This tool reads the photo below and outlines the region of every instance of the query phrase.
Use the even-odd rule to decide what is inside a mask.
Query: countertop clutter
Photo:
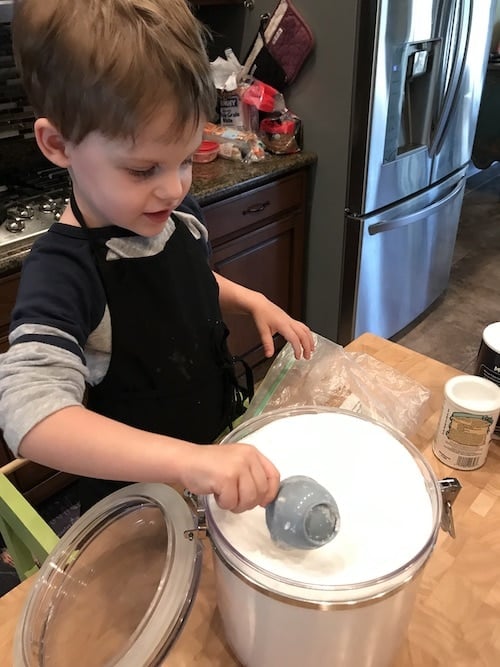
[[[498,631],[500,620],[500,447],[494,443],[484,466],[478,470],[463,472],[453,470],[438,461],[432,453],[432,442],[443,401],[443,386],[448,379],[458,374],[457,370],[391,342],[370,334],[364,334],[346,348],[351,351],[364,352],[402,372],[432,390],[431,413],[412,440],[429,463],[438,478],[457,476],[463,487],[453,506],[456,539],[441,531],[435,549],[426,565],[421,579],[410,625],[394,663],[394,667],[493,667],[500,664],[500,639]],[[167,656],[166,663],[171,667],[185,667],[195,665],[202,667],[232,667],[238,665],[226,643],[216,601],[216,594],[210,540],[203,539],[204,555],[200,584],[193,607],[179,638]],[[28,593],[34,582],[32,577],[0,599],[0,655],[2,664],[12,664],[12,648],[15,629]]]
[[[206,164],[193,166],[193,181],[191,192],[197,199],[200,205],[204,206],[241,193],[269,182],[279,177],[305,167],[313,165],[317,159],[316,154],[304,151],[288,155],[273,156],[269,155],[262,161],[245,163],[238,161],[228,160],[220,157],[213,162]]]
[[[264,160],[250,163],[246,163],[218,158],[211,163],[193,165],[193,180],[191,191],[202,207],[242,193],[305,167],[313,165],[317,158],[315,154],[310,152],[300,152],[284,156],[269,156]],[[29,252],[31,245],[31,241],[12,250],[6,249],[0,253],[0,276],[8,274],[19,270],[23,260]]]

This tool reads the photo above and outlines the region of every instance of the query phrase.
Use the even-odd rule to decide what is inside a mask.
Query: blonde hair
[[[192,14],[185,0],[16,0],[12,28],[14,52],[27,94],[37,117],[47,117],[66,139],[78,143],[89,133],[96,130],[111,138],[135,136],[142,125],[162,106],[172,105],[174,119],[166,134],[181,132],[192,123],[193,130],[202,119],[210,120],[215,107],[216,95],[206,51],[206,30]]]

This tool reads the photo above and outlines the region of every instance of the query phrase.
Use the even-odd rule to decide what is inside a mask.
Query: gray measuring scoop
[[[266,523],[272,539],[281,548],[291,547],[301,549],[315,549],[328,543],[334,538],[340,528],[340,517],[337,505],[330,492],[313,479],[305,476],[298,475],[289,477],[282,481],[277,496],[266,508]]]

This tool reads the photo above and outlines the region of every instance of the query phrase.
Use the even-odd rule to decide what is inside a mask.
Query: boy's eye
[[[134,177],[140,179],[145,179],[153,175],[155,172],[156,166],[155,168],[154,166],[147,169],[142,170],[138,169],[127,169],[127,172]]]

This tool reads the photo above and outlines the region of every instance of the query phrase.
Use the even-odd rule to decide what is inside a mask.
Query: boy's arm
[[[38,463],[75,474],[127,481],[143,481],[177,483],[196,493],[215,493],[221,507],[238,512],[270,501],[278,491],[279,474],[275,467],[254,448],[248,445],[229,445],[219,446],[197,445],[141,431],[124,425],[85,409],[82,405],[87,370],[78,355],[54,345],[36,342],[15,343],[2,357],[0,365],[0,421],[6,440],[16,453]]]
[[[275,497],[279,487],[279,473],[272,463],[253,446],[242,444],[214,445],[200,445],[135,429],[87,410],[82,406],[71,406],[55,412],[34,426],[23,438],[19,451],[22,456],[42,464],[79,475],[136,482],[158,482],[181,485],[196,494],[215,494],[218,504],[223,508],[238,512],[260,505],[265,506]]]
[[[224,312],[246,314],[250,314],[253,318],[260,335],[266,356],[271,357],[274,353],[273,335],[278,332],[292,345],[296,358],[310,358],[314,348],[313,336],[309,328],[303,323],[290,317],[286,312],[270,301],[261,293],[246,288],[213,272],[219,287],[219,299],[221,308]]]

